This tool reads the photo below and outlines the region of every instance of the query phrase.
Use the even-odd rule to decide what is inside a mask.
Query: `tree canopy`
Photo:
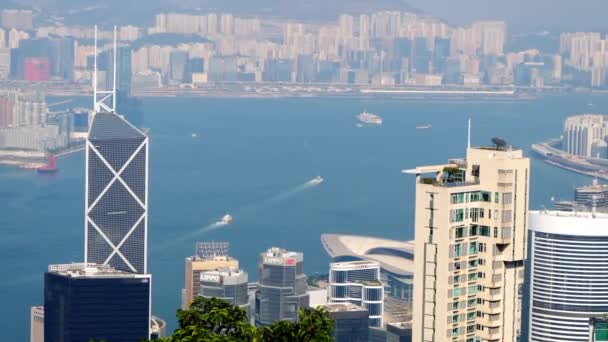
[[[302,342],[317,341],[321,342],[332,341],[334,322],[325,309],[300,309],[298,316],[298,322],[279,321],[270,326],[260,328],[250,325],[246,312],[241,308],[227,303],[218,299],[209,299],[198,296],[187,310],[178,310],[177,315],[179,327],[174,331],[173,335],[160,340],[160,342],[222,342],[227,341],[276,342]]]

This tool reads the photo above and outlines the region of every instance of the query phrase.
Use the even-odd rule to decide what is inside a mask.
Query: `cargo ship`
[[[382,118],[379,116],[365,111],[356,116],[358,117],[357,118],[360,122],[368,124],[381,125],[383,122]]]
[[[37,168],[37,172],[40,173],[53,173],[57,172],[56,157],[54,154],[51,154],[48,159],[47,165],[42,166]]]

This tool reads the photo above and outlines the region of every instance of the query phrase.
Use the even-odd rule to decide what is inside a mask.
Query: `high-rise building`
[[[608,116],[597,114],[585,114],[568,117],[565,121],[563,128],[562,148],[565,152],[586,157],[595,157],[606,158],[608,155],[608,146],[605,139],[608,135]]]
[[[270,325],[279,320],[297,321],[299,308],[309,308],[309,296],[307,292],[307,287],[306,276],[303,269],[303,254],[299,252],[288,251],[281,248],[273,247],[260,254],[259,267],[259,274],[258,278],[259,284],[255,297],[255,323],[259,326],[265,326]]]
[[[231,305],[238,306],[245,310],[249,316],[250,312],[250,308],[248,290],[248,275],[245,271],[237,269],[220,269],[211,271],[202,271],[199,278],[200,284],[198,295],[207,298],[216,298],[225,301]]]
[[[346,302],[354,304],[364,308],[369,311],[369,325],[373,327],[383,327],[384,301],[384,286],[380,279],[380,264],[372,261],[353,261],[349,262],[339,262],[330,264],[328,293],[328,303],[342,303]]]
[[[30,342],[44,342],[44,306],[36,306],[31,308],[30,331]]]
[[[327,304],[323,307],[330,315],[334,322],[333,341],[338,342],[367,342],[369,338],[369,312],[365,309],[353,304],[346,302],[342,303]]]
[[[529,341],[539,342],[552,341],[594,341],[592,334],[590,321],[595,317],[606,317],[608,313],[608,291],[605,285],[608,274],[608,215],[588,212],[535,211],[529,215],[530,237],[530,284]]]
[[[45,274],[44,303],[44,340],[50,342],[58,341],[71,342],[82,342],[90,339],[123,342],[138,341],[149,338],[150,325],[151,275],[123,272],[106,265],[86,264],[65,264],[63,265],[51,265]]]
[[[413,341],[515,341],[520,333],[521,317],[521,306],[524,278],[524,262],[527,246],[527,218],[529,191],[529,159],[523,156],[522,150],[509,148],[503,140],[495,138],[495,146],[468,148],[466,159],[454,159],[443,165],[423,166],[406,172],[416,174],[415,245],[415,258],[413,318]]]
[[[225,242],[199,242],[196,246],[196,251],[195,256],[187,257],[185,261],[185,287],[182,291],[182,309],[188,308],[192,302],[195,296],[200,295],[200,278],[201,272],[219,269],[239,269],[239,262],[228,255],[229,249],[229,243]]]
[[[33,10],[4,9],[1,15],[1,22],[3,27],[10,29],[29,30],[33,29]]]
[[[89,132],[86,145],[86,182],[85,263],[107,264],[119,270],[140,273],[147,273],[147,235],[148,213],[148,137],[118,114],[101,112],[95,114]]]

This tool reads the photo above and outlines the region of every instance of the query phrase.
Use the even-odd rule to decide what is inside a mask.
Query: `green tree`
[[[177,315],[179,326],[172,336],[159,340],[163,342],[215,342],[236,341],[259,342],[327,342],[332,341],[332,334],[334,326],[334,322],[326,311],[322,309],[301,309],[298,314],[298,322],[279,321],[270,326],[259,329],[249,324],[246,312],[242,309],[217,299],[209,299],[198,297],[193,302],[188,310],[178,310]]]

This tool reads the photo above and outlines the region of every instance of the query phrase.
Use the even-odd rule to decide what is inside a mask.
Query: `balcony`
[[[500,340],[501,336],[500,332],[500,328],[494,327],[496,328],[484,328],[480,333],[479,335],[483,341],[496,341]]]

